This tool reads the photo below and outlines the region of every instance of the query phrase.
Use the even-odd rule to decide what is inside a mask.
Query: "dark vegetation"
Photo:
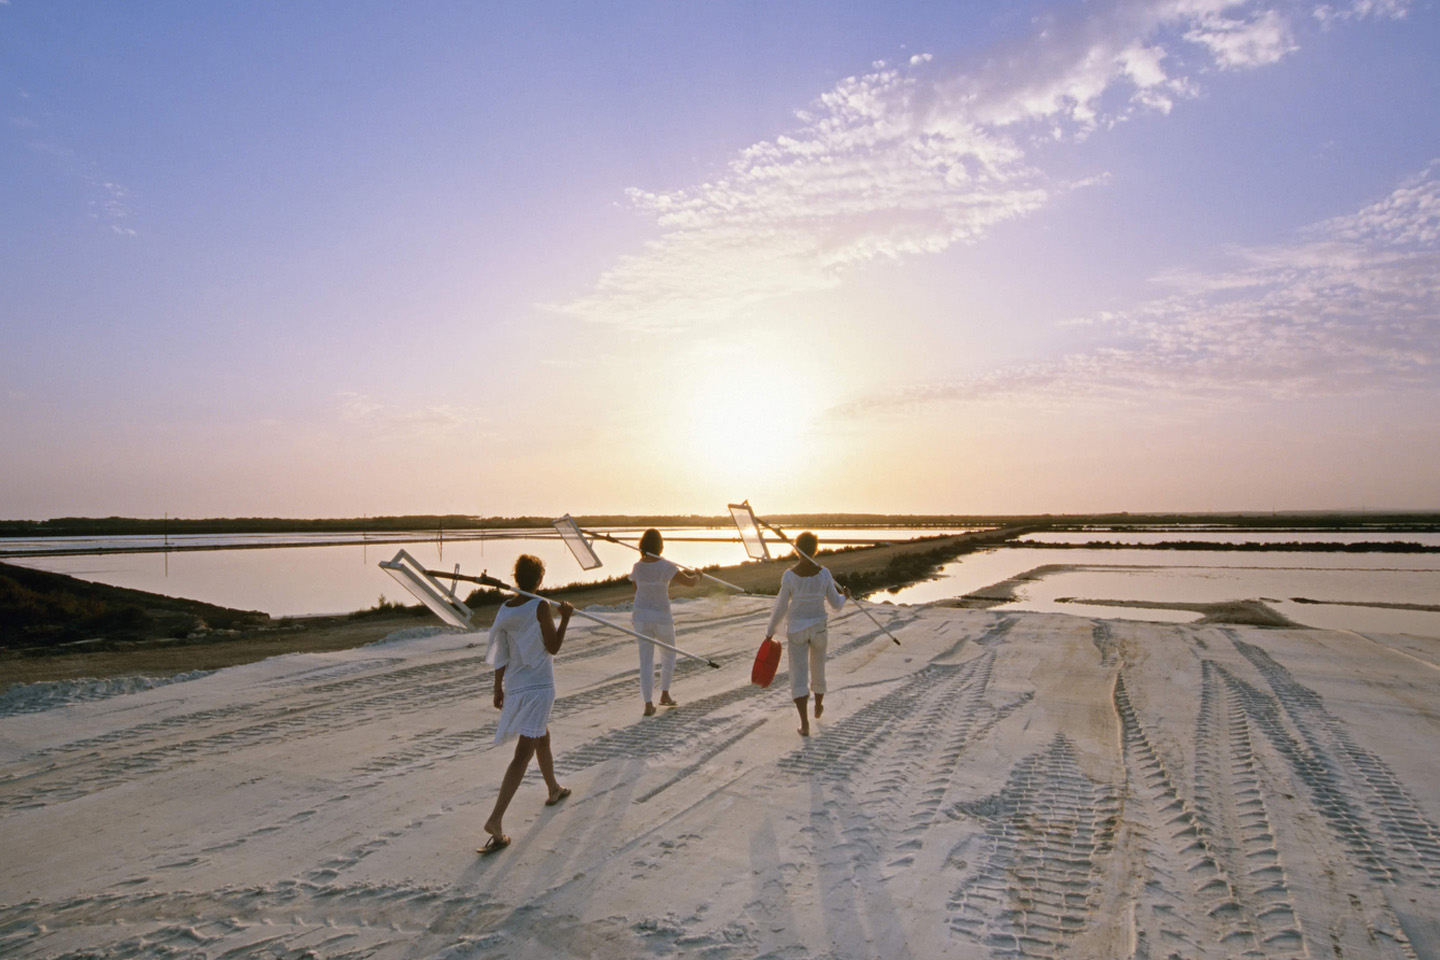
[[[227,609],[215,605],[93,583],[58,574],[0,563],[0,649],[55,647],[103,637],[109,641],[185,638],[193,635],[265,627],[272,621],[265,613]]]

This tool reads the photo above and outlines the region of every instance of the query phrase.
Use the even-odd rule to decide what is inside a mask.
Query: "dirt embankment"
[[[237,611],[202,603],[102,585],[59,575],[0,564],[0,577],[9,577],[21,587],[14,598],[27,619],[23,631],[14,610],[0,609],[0,618],[12,626],[0,628],[0,689],[11,683],[138,674],[159,676],[238,665],[286,653],[331,651],[361,646],[406,628],[435,625],[438,621],[421,607],[359,612],[348,616],[273,619],[255,611]],[[844,583],[860,593],[925,578],[939,563],[1015,536],[1029,528],[1005,529],[825,553],[822,538],[822,562]],[[790,558],[718,568],[708,572],[752,593],[775,594]],[[621,605],[633,599],[633,585],[622,580],[544,591],[579,607]],[[475,627],[483,630],[493,619],[496,600],[476,606]],[[725,589],[703,580],[700,588],[672,590],[676,598],[699,596]],[[120,616],[124,622],[111,623],[105,619]]]

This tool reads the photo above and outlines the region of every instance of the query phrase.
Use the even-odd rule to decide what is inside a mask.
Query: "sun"
[[[799,383],[776,371],[756,371],[724,377],[706,376],[693,385],[693,402],[683,416],[680,433],[687,438],[685,446],[689,469],[703,471],[710,480],[721,481],[739,491],[763,482],[773,483],[797,469],[809,454],[811,425],[818,406],[816,398]]]

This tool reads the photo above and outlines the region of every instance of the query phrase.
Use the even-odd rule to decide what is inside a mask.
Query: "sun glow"
[[[740,489],[778,480],[798,469],[811,450],[810,422],[820,404],[803,385],[776,371],[753,371],[743,376],[731,372],[725,377],[707,377],[693,386],[694,400],[679,434],[686,437],[687,469],[701,472],[709,479]]]

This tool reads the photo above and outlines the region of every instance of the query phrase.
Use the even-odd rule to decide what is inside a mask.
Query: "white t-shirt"
[[[797,633],[809,626],[825,623],[827,619],[826,603],[838,611],[846,599],[840,592],[829,570],[822,567],[817,574],[803,577],[788,569],[783,573],[781,585],[767,631],[767,636],[773,636],[780,623],[788,614],[787,633]]]
[[[668,592],[670,582],[680,568],[671,561],[661,558],[653,561],[640,560],[634,564],[630,578],[636,585],[636,592],[631,620],[638,621],[673,623]]]

